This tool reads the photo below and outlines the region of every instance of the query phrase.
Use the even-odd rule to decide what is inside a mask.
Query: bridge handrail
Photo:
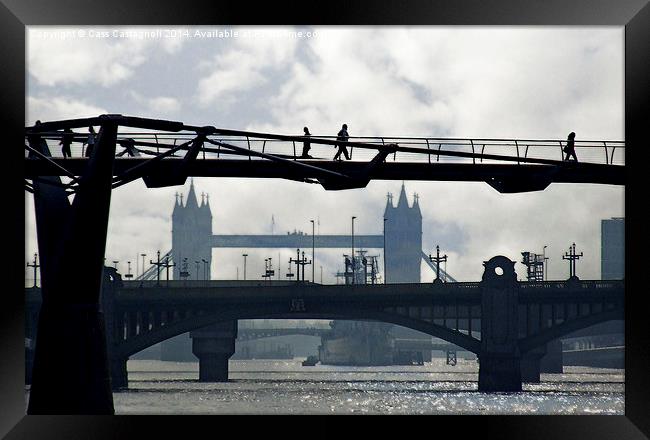
[[[514,145],[515,140],[519,143],[545,143],[542,145],[557,147],[558,142],[565,142],[565,139],[538,138],[491,138],[473,137],[469,138],[457,137],[413,136],[349,136],[348,139],[369,140],[375,140],[379,143],[383,140],[405,140],[430,141],[447,143],[447,141],[463,144],[468,144],[472,141],[476,143],[493,142],[497,145],[507,142]],[[223,130],[234,134],[207,135],[213,139],[227,139],[240,138],[244,140],[251,138],[265,139],[269,142],[283,142],[290,141],[301,142],[306,139],[315,142],[319,140],[338,139],[335,135],[312,135],[307,138],[303,135],[260,133],[232,130]],[[149,131],[134,132],[130,131],[117,131],[118,139],[145,138],[154,140],[166,138],[170,140],[183,138],[188,139],[196,137],[195,132],[171,132]],[[574,144],[598,144],[603,142],[625,146],[625,140],[580,139],[576,139]],[[41,138],[61,140],[63,133],[59,131],[40,131]],[[85,141],[87,134],[75,132],[75,142]],[[597,145],[593,147],[603,147]]]
[[[412,155],[426,155],[429,164],[431,154],[437,155],[437,163],[441,155],[454,158],[457,160],[469,157],[476,164],[476,159],[493,161],[517,159],[517,163],[545,160],[551,160],[547,154],[551,154],[555,162],[561,162],[564,156],[563,147],[567,141],[560,139],[533,139],[430,137],[404,136],[349,136],[347,143],[352,149],[356,147],[373,149],[390,143],[397,144],[401,147],[411,147],[409,151],[400,151],[391,154],[393,162],[397,162],[397,153],[402,157]],[[207,135],[209,139],[242,144],[250,153],[219,148],[202,147],[204,160],[207,152],[221,158],[236,156],[244,156],[251,160],[262,160],[251,153],[261,151],[269,155],[267,144],[291,143],[291,147],[283,155],[295,160],[299,159],[295,143],[305,141],[307,137],[296,135],[282,135],[220,129],[214,129],[219,133]],[[118,136],[119,140],[133,139],[144,142],[150,140],[152,145],[138,147],[139,152],[151,148],[150,154],[165,148],[173,148],[179,140],[185,140],[196,137],[196,133],[182,132],[167,133],[158,131],[119,131]],[[593,157],[581,158],[581,163],[603,163],[614,166],[616,151],[620,151],[616,163],[625,164],[624,155],[625,141],[613,140],[575,140],[575,149],[581,151],[602,150],[605,154],[595,161]],[[335,136],[326,135],[318,136],[313,135],[308,138],[311,144],[335,145],[340,144]],[[64,133],[55,131],[42,131],[41,136],[45,139],[60,140]],[[486,147],[493,148],[508,149],[508,154],[486,154]],[[544,152],[544,157],[534,158],[529,155],[529,151],[541,151],[540,147]],[[83,134],[76,132],[74,142],[83,142]],[[430,144],[439,145],[437,150],[431,149]],[[440,151],[443,146],[452,150]],[[457,148],[467,149],[467,152],[458,151]],[[480,153],[475,151],[480,146]],[[367,158],[362,154],[362,161]]]
[[[624,285],[624,280],[581,280],[574,282],[567,280],[560,280],[554,281],[533,282],[523,281],[519,282],[519,289],[561,289],[569,287],[573,287],[593,289],[607,289],[618,288]]]

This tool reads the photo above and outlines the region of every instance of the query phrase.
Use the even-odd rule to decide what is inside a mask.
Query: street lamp
[[[244,258],[243,276],[243,280],[246,280],[246,259],[248,255],[249,254],[242,254],[242,255]]]
[[[352,216],[352,222],[351,235],[352,247],[351,251],[352,251],[351,255],[352,271],[352,284],[354,284],[356,275],[355,272],[355,265],[354,244],[354,221],[356,218],[356,216]]]
[[[545,256],[545,250],[547,247],[547,245],[543,246],[543,255],[544,273],[544,281],[548,280],[547,279],[547,259]]]
[[[315,283],[315,274],[314,276],[315,270],[315,223],[313,219],[309,221],[312,223],[312,283]]]
[[[204,264],[204,280],[207,280],[207,273],[208,261],[204,259],[201,259],[201,260]]]
[[[34,254],[34,259],[33,264],[29,264],[29,262],[27,263],[27,267],[33,267],[34,269],[34,286],[32,287],[36,288],[37,286],[37,268],[40,267],[40,266],[37,261],[37,253]]]
[[[145,269],[145,258],[147,254],[145,253],[143,253],[139,255],[143,256],[142,257],[142,275],[144,275]]]
[[[119,262],[119,260],[113,260],[112,262],[114,263],[114,267],[116,270],[117,272],[117,265]]]
[[[133,275],[131,273],[131,261],[127,261],[128,267],[128,272],[129,273],[125,274],[125,278],[129,278],[129,279],[133,277]]]

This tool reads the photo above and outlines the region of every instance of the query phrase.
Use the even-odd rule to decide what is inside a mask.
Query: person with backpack
[[[342,152],[347,160],[351,160],[347,150],[345,143],[348,140],[349,136],[347,129],[347,124],[343,124],[342,129],[338,132],[337,137],[337,141],[342,142],[338,146],[338,150],[336,154],[332,160],[341,160],[340,157]]]

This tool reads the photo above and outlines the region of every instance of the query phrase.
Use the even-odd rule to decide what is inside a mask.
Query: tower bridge
[[[162,258],[168,258],[177,264],[173,270],[173,279],[181,279],[182,261],[186,258],[190,262],[205,260],[207,274],[189,272],[187,279],[211,279],[212,248],[262,248],[309,249],[313,246],[319,249],[330,248],[349,249],[351,244],[351,236],[343,234],[319,235],[291,233],[272,235],[252,235],[248,234],[230,235],[212,234],[212,214],[209,199],[202,197],[200,205],[192,181],[184,204],[182,198],[176,197],[172,215],[172,250],[165,253]],[[396,206],[394,205],[392,194],[388,195],[383,217],[385,230],[383,234],[354,234],[354,242],[357,248],[382,249],[386,271],[384,278],[387,283],[421,282],[421,261],[425,262],[435,271],[434,265],[422,249],[422,216],[417,194],[411,206],[408,201],[404,184],[403,183]],[[153,279],[157,277],[158,268],[152,266],[139,278],[146,279]],[[453,277],[441,269],[441,278],[445,281],[456,281]]]
[[[116,357],[104,332],[112,333],[125,322],[112,323],[110,304],[101,309],[102,278],[111,190],[142,178],[148,188],[182,185],[189,176],[261,178],[279,178],[320,185],[330,191],[365,187],[372,179],[441,181],[481,181],[504,193],[539,191],[556,182],[625,185],[624,141],[575,141],[580,163],[562,161],[562,140],[394,138],[350,138],[346,143],[324,137],[291,136],[230,130],[209,126],[195,126],[177,122],[111,114],[88,118],[43,122],[25,129],[24,190],[33,192],[42,286],[28,414],[114,414],[110,382],[124,376],[125,359]],[[351,305],[375,317],[439,333],[481,352],[480,389],[516,389],[521,386],[517,370],[517,349],[526,350],[528,345],[541,344],[546,335],[561,332],[558,325],[520,342],[510,330],[518,318],[516,278],[507,275],[501,289],[482,288],[481,342],[463,334],[409,315],[405,310],[424,310],[423,306],[394,303],[395,310],[369,308],[370,298],[364,303],[342,295],[327,308],[327,301],[311,303],[317,297],[293,297],[293,306],[310,305],[310,313],[336,316]],[[198,315],[193,320],[174,321],[181,315],[173,314],[169,325],[154,326],[158,315],[162,324],[164,309],[140,329],[157,329],[139,339],[167,334],[198,324],[204,326],[220,319],[239,319],[233,309],[214,318]],[[240,307],[252,315],[277,310],[287,315],[287,296],[269,290],[270,297]],[[603,319],[615,311],[622,317],[622,285],[618,306],[603,301],[592,306],[607,309],[601,313],[589,311],[592,320]],[[219,366],[223,358],[209,351],[217,346],[208,334],[206,345],[197,344],[197,349],[204,350],[204,365]],[[84,151],[83,142],[89,136],[81,133],[65,134],[64,129],[76,130],[99,127],[93,149]],[[334,146],[349,147],[354,159],[343,163],[328,159]],[[53,155],[50,144],[70,141],[73,158]],[[313,158],[299,158],[295,148],[305,141],[311,141]],[[77,276],[68,277],[65,265],[76,260]],[[216,329],[212,335],[228,334],[228,330]],[[582,323],[591,318],[581,316],[573,322]],[[506,310],[498,313],[496,304],[504,305]]]
[[[246,250],[257,248],[280,248],[291,249],[330,248],[349,249],[351,245],[351,236],[342,234],[323,235],[317,234],[291,233],[274,235],[213,235],[212,226],[212,215],[209,197],[202,196],[199,204],[193,180],[191,181],[187,196],[177,195],[172,214],[172,250],[166,253],[163,258],[175,262],[173,274],[174,279],[181,279],[181,271],[186,270],[185,279],[210,279],[213,260],[212,249],[226,247]],[[383,226],[384,230],[382,235],[354,235],[354,242],[357,248],[377,248],[382,250],[382,256],[385,261],[384,283],[419,283],[421,279],[421,262],[425,261],[435,272],[436,268],[422,248],[422,217],[419,198],[416,194],[410,205],[403,183],[395,205],[392,194],[388,194],[383,216]],[[177,360],[186,359],[191,349],[191,342],[184,338],[162,343],[164,360]],[[397,327],[393,330],[401,337],[424,339],[424,334]],[[204,271],[193,271],[183,268],[182,260],[189,261],[190,266],[194,261],[206,261]],[[143,273],[140,279],[158,279],[160,268],[153,265],[148,271]],[[440,268],[442,280],[449,282],[456,279]],[[422,354],[426,360],[431,355],[425,350]],[[216,267],[221,262],[216,261]]]

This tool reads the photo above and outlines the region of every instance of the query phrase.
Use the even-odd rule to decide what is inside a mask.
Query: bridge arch
[[[623,310],[609,310],[604,312],[573,319],[564,323],[555,325],[537,334],[521,339],[518,344],[520,353],[523,354],[537,347],[548,343],[563,336],[588,327],[601,323],[614,320],[619,320],[624,318]]]
[[[113,351],[114,355],[119,358],[126,358],[155,344],[187,332],[199,329],[217,322],[246,319],[330,319],[353,320],[369,320],[393,324],[419,331],[444,340],[471,352],[478,354],[480,350],[480,340],[458,331],[429,322],[391,313],[371,310],[355,310],[349,313],[334,312],[302,312],[298,313],[285,311],[273,313],[261,307],[244,310],[225,310],[214,313],[190,317],[161,326],[123,341],[118,341]]]

